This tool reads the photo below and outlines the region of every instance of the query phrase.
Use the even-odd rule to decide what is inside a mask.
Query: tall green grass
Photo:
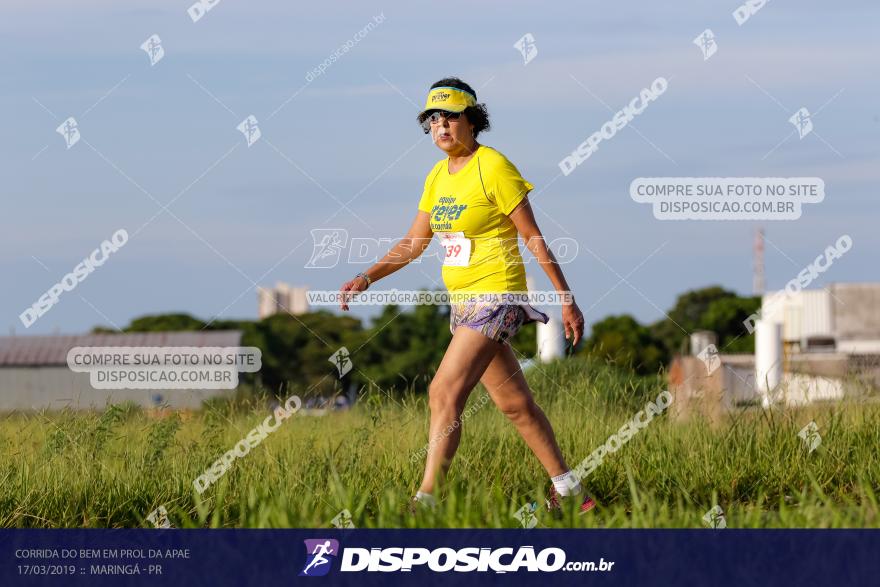
[[[223,478],[200,496],[191,482],[271,412],[258,400],[213,405],[189,418],[173,414],[160,419],[130,407],[116,406],[102,413],[9,414],[0,418],[0,527],[140,527],[153,509],[164,505],[176,527],[326,527],[343,508],[351,512],[356,527],[521,527],[513,514],[527,503],[538,502],[538,527],[701,527],[703,515],[716,504],[723,508],[728,527],[879,527],[880,459],[880,406],[876,402],[823,404],[801,409],[751,409],[733,414],[719,427],[696,421],[681,425],[659,415],[585,480],[600,506],[584,517],[569,511],[559,520],[541,511],[549,485],[546,474],[504,416],[489,401],[464,421],[461,446],[436,511],[408,509],[422,473],[423,460],[410,458],[427,444],[428,411],[425,398],[412,395],[394,399],[374,388],[352,410],[319,416],[295,415],[232,466]],[[548,416],[571,467],[575,466],[665,388],[661,381],[634,377],[600,364],[574,359],[529,370],[528,380]],[[811,420],[817,422],[823,442],[811,453],[796,433]],[[468,402],[476,403],[485,390],[479,385]]]

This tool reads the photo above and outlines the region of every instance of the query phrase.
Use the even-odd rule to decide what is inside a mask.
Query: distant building
[[[308,293],[308,287],[296,287],[279,281],[274,288],[258,288],[258,315],[259,319],[280,313],[288,313],[294,315],[299,315],[309,312]]]
[[[787,350],[794,352],[829,351],[851,354],[880,355],[880,283],[835,283],[822,290],[804,290],[794,293],[782,291],[770,292],[764,295],[762,301],[761,318],[782,325],[782,338]]]
[[[737,406],[759,404],[767,407],[772,404],[801,405],[820,400],[839,400],[845,397],[858,397],[870,390],[880,388],[880,283],[837,283],[820,290],[803,290],[792,293],[783,291],[769,292],[762,297],[762,310],[749,321],[754,329],[756,354],[725,354],[723,348],[716,348],[714,333],[698,332],[692,334],[691,356],[675,356],[669,371],[670,389],[675,397],[674,415],[688,416],[695,411],[714,419]]]
[[[128,390],[94,389],[90,383],[89,374],[73,372],[67,365],[67,354],[73,347],[239,347],[241,341],[242,331],[199,331],[195,332],[164,332],[46,336],[0,336],[0,411],[23,411],[49,409],[102,409],[113,403],[133,402],[143,407],[199,408],[205,399],[231,394],[233,390],[196,390],[190,389]]]

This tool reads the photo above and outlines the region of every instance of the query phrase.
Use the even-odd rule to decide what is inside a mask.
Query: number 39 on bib
[[[468,266],[471,250],[471,240],[465,237],[463,232],[442,232],[438,234],[441,244],[445,250],[445,255],[443,265],[450,266]]]

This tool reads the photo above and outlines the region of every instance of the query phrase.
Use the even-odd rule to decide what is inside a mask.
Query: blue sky
[[[183,311],[202,317],[255,318],[254,281],[265,286],[280,281],[333,290],[363,266],[308,271],[312,228],[345,228],[353,238],[402,236],[414,216],[425,175],[441,154],[413,121],[430,83],[453,74],[472,84],[492,115],[493,129],[480,140],[506,154],[536,187],[532,202],[547,239],[565,236],[578,240],[580,253],[564,270],[590,322],[624,311],[645,322],[657,320],[685,290],[717,283],[744,294],[751,293],[753,230],[765,226],[767,287],[781,287],[842,234],[850,234],[854,247],[813,284],[877,280],[880,108],[877,103],[878,8],[875,3],[769,2],[740,27],[731,15],[740,2],[614,3],[443,3],[308,3],[220,1],[196,23],[186,14],[190,1],[38,3],[11,0],[0,7],[0,30],[7,46],[0,59],[0,99],[7,139],[0,143],[0,179],[3,197],[0,302],[7,328],[19,333],[82,332],[96,325],[124,325],[141,314]],[[826,201],[807,206],[797,221],[661,221],[627,195],[632,179],[651,176],[772,177],[818,176],[826,182]],[[618,110],[659,75],[669,79],[669,89],[619,134],[568,176],[559,177],[558,162],[611,117]],[[119,227],[133,234],[130,242],[25,331],[17,316]],[[428,288],[441,272],[437,261],[427,261],[386,278],[382,288]],[[385,19],[310,84],[305,75],[380,14]],[[782,142],[793,130],[787,118],[802,106],[814,113],[815,134]],[[55,128],[70,115],[77,119],[83,140],[68,150]],[[263,137],[249,148],[236,127],[248,114],[257,117]],[[151,35],[159,34],[166,56],[153,67],[139,46]],[[711,28],[720,48],[707,62],[691,39]],[[527,66],[513,44],[527,32],[534,36],[538,54]],[[534,263],[528,269],[542,290],[550,284]]]

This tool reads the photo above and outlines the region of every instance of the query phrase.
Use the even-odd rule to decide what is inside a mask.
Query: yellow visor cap
[[[463,112],[467,107],[476,106],[476,100],[474,96],[468,92],[452,87],[438,87],[431,90],[428,95],[425,107],[425,111],[437,109],[452,112]]]

